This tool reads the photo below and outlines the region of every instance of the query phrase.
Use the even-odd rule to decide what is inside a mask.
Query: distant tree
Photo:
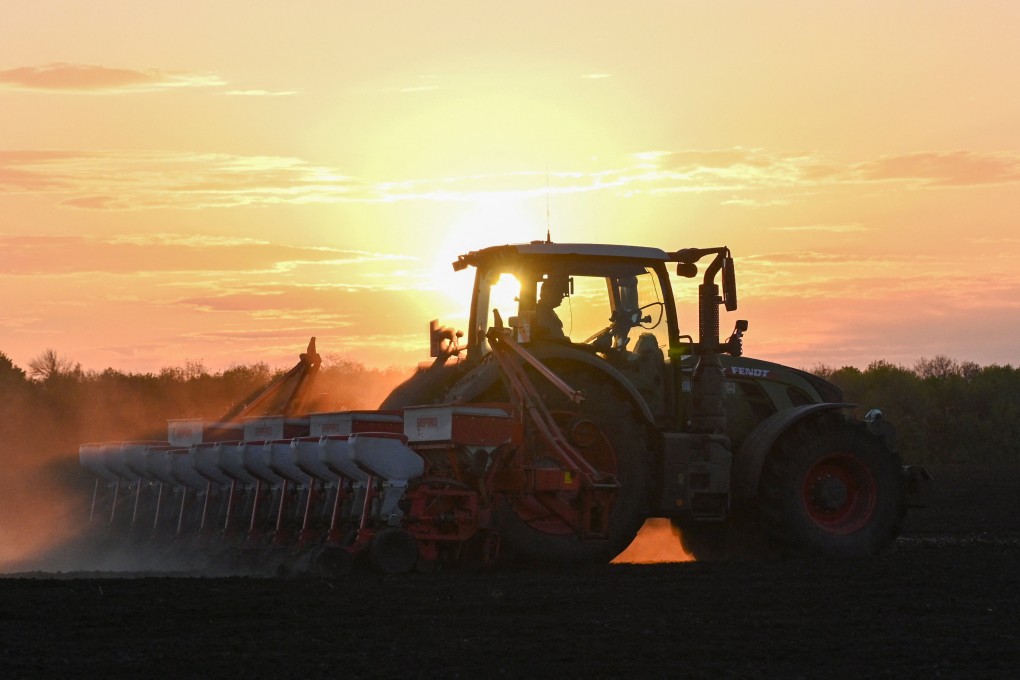
[[[923,379],[933,378],[940,379],[945,379],[951,376],[958,376],[962,374],[961,367],[955,360],[943,355],[938,355],[930,359],[923,357],[916,362],[914,368],[914,373],[919,377]]]
[[[824,369],[820,374],[844,389],[845,401],[862,405],[859,414],[873,406],[879,407],[898,429],[901,455],[907,463],[1020,462],[1020,370],[1009,366],[980,366],[973,362],[959,362],[942,355],[918,360],[911,370],[883,361],[872,362],[864,372],[851,366],[836,370]]]
[[[188,359],[185,363],[185,377],[190,380],[206,377],[210,375],[202,360],[194,360]]]
[[[963,361],[959,367],[960,373],[963,378],[969,382],[974,381],[982,372],[982,367],[976,363],[971,361]]]
[[[8,356],[4,353],[0,351],[0,383],[23,382],[26,380],[26,374],[24,370],[16,366]]]
[[[71,359],[60,355],[53,349],[48,348],[28,363],[30,375],[34,378],[43,381],[70,374],[80,370],[80,366],[76,366]]]
[[[1009,366],[990,365],[981,369],[977,374],[967,380],[966,391],[960,402],[963,412],[959,428],[957,458],[962,461],[1003,462],[1020,463],[1020,369]]]
[[[223,371],[222,378],[229,385],[239,385],[243,391],[261,385],[266,385],[276,376],[267,363],[259,362],[254,364],[242,365],[235,365]]]

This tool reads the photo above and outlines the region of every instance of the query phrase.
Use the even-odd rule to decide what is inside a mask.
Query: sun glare
[[[436,260],[431,272],[433,287],[445,298],[439,302],[449,311],[443,318],[444,323],[466,327],[472,293],[473,273],[470,269],[459,272],[453,271],[452,264],[459,255],[488,246],[528,242],[545,238],[545,228],[540,209],[529,210],[524,200],[518,196],[509,196],[502,194],[483,194],[471,199],[460,216],[451,223],[436,250]]]
[[[527,204],[527,199],[517,194],[489,193],[472,198],[459,219],[453,224],[445,244],[457,250],[457,254],[492,245],[511,243],[524,243],[545,238],[544,218],[538,201],[534,201],[532,206]]]

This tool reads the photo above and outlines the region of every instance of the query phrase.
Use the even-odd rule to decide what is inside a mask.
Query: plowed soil
[[[943,466],[930,468],[937,479],[928,509],[911,511],[905,531],[892,550],[867,560],[610,565],[572,570],[498,570],[481,573],[419,573],[397,577],[362,574],[343,579],[214,578],[30,573],[0,579],[0,677],[389,677],[474,678],[478,677],[917,678],[1006,678],[1020,674],[1020,467]]]

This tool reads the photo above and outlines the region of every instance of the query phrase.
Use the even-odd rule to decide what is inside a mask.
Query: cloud
[[[734,148],[701,150],[653,151],[634,154],[641,171],[621,174],[621,181],[649,193],[667,193],[689,191],[722,191],[745,192],[763,189],[772,191],[817,190],[856,184],[889,183],[936,188],[971,186],[1020,182],[1020,154],[1012,152],[986,153],[967,151],[910,153],[845,164],[838,163],[817,153],[777,153],[759,149]],[[775,194],[767,202],[744,195],[730,197],[725,203],[743,205],[776,205]]]
[[[45,151],[30,150],[0,150],[0,193],[20,191],[43,191],[66,188],[68,184],[53,170],[62,164],[89,155],[80,152]]]
[[[861,257],[855,254],[808,251],[792,251],[786,252],[746,255],[742,259],[748,261],[769,265],[825,264],[838,263],[860,263]],[[870,261],[889,258],[866,258]]]
[[[801,232],[838,233],[856,233],[874,231],[874,229],[860,224],[826,224],[774,227],[772,231]]]
[[[268,97],[272,97],[291,96],[296,94],[296,91],[270,91],[258,89],[253,89],[249,90],[231,90],[224,93],[225,95],[230,96]]]
[[[449,202],[473,200],[486,194],[522,197],[600,192],[614,192],[626,196],[712,193],[727,194],[721,204],[756,208],[790,204],[806,195],[881,182],[911,186],[920,184],[934,188],[1020,181],[1020,154],[924,153],[842,164],[816,153],[778,153],[756,148],[736,148],[722,149],[653,150],[633,153],[616,166],[596,171],[565,171],[550,173],[534,170],[460,176],[437,179],[415,179],[376,184],[376,189],[386,201],[430,201]],[[779,228],[788,231],[812,231],[834,233],[857,233],[873,230],[860,224],[820,224]]]
[[[806,186],[805,170],[813,161],[811,154],[783,154],[739,147],[730,149],[702,149],[667,151],[652,151],[635,154],[636,166],[621,173],[620,181],[634,192],[657,194],[711,192],[745,192],[762,189],[790,189]],[[733,195],[727,200],[728,204],[763,205],[760,199]],[[775,204],[778,199],[773,195],[764,203]]]
[[[389,290],[364,286],[336,285],[295,285],[285,281],[275,282],[239,281],[231,282],[230,287],[218,286],[212,294],[168,300],[164,306],[207,314],[215,314],[223,318],[245,318],[245,332],[285,328],[300,328],[308,335],[331,333],[343,328],[345,336],[352,333],[394,335],[407,334],[408,320],[421,320],[412,326],[425,327],[429,313],[434,311],[423,307],[421,298],[404,290]],[[221,327],[217,324],[205,324],[211,327]]]
[[[1020,244],[1020,237],[1002,237],[998,238],[990,237],[981,237],[979,238],[970,239],[971,242],[976,244],[983,245]]]
[[[911,364],[920,356],[942,354],[974,361],[1016,361],[1015,339],[1020,301],[1020,278],[987,273],[967,277],[963,280],[920,273],[903,276],[877,276],[870,272],[859,272],[855,279],[798,283],[797,290],[810,294],[783,295],[779,285],[767,296],[744,296],[748,303],[741,313],[751,318],[751,330],[744,342],[747,354],[807,368],[821,361],[829,364],[865,366],[876,358]]]
[[[321,347],[331,351],[356,349],[366,362],[411,365],[421,357],[425,332],[416,332],[409,338],[408,328],[425,328],[435,312],[436,293],[420,291],[429,273],[408,268],[417,258],[393,253],[288,244],[251,238],[173,233],[125,234],[113,236],[68,234],[60,236],[0,234],[0,279],[11,292],[0,325],[10,342],[5,351],[25,362],[43,341],[50,347],[73,341],[73,355],[91,367],[102,367],[112,361],[150,370],[177,357],[199,357],[219,365],[254,357],[287,365],[311,335],[319,337]]]
[[[440,77],[436,75],[418,75],[414,84],[408,85],[393,86],[384,88],[380,91],[387,93],[408,94],[413,94],[436,91],[440,89],[439,81]]]
[[[84,209],[207,208],[278,204],[331,203],[349,200],[382,200],[380,196],[334,169],[312,165],[298,159],[285,157],[159,152],[64,152],[0,151],[0,193],[23,192],[58,195],[63,206]]]
[[[855,172],[861,179],[882,181],[897,180],[916,180],[928,185],[945,186],[961,186],[1012,183],[1020,181],[1020,159],[1016,154],[994,153],[981,153],[966,151],[949,152],[927,152],[885,157],[856,166]]]
[[[417,86],[412,86],[400,88],[391,91],[400,93],[411,94],[415,93],[430,92],[439,89],[438,86],[432,85],[419,85]]]
[[[826,300],[836,309],[852,306],[873,304],[886,305],[896,300],[906,300],[901,309],[909,316],[922,309],[942,310],[947,315],[959,309],[1020,310],[1020,257],[1009,253],[991,261],[983,254],[940,257],[917,254],[865,254],[811,251],[789,251],[744,255],[739,266],[739,276],[745,299],[756,305],[772,300]],[[956,272],[948,277],[945,272]]]
[[[113,68],[95,65],[53,62],[40,66],[29,66],[0,70],[0,87],[38,91],[96,93],[155,91],[176,88],[209,87],[224,85],[223,81],[216,75],[165,71],[157,69],[141,69]]]
[[[252,239],[199,236],[161,233],[148,235],[127,235],[108,237],[72,235],[56,236],[0,235],[0,275],[27,276],[62,276],[86,274],[101,274],[118,276],[175,272],[190,274],[182,280],[199,287],[209,280],[230,289],[229,276],[244,280],[272,275],[319,277],[323,273],[316,268],[326,268],[326,280],[336,280],[338,268],[344,268],[347,281],[363,266],[375,266],[379,263],[407,262],[408,256],[352,250],[284,245]]]
[[[938,189],[1020,181],[1020,154],[961,152],[908,154],[840,165],[816,153],[774,153],[759,149],[734,148],[643,151],[621,158],[616,165],[595,170],[568,169],[550,174],[543,169],[519,169],[500,172],[375,182],[350,176],[338,168],[312,164],[300,158],[199,153],[148,152],[0,151],[0,193],[53,194],[65,208],[115,210],[162,208],[198,209],[291,204],[430,202],[445,203],[472,202],[487,198],[524,198],[591,193],[662,196],[681,194],[719,194],[719,204],[757,208],[789,204],[823,192],[843,191],[860,186],[884,185]],[[782,227],[786,231],[866,232],[860,225],[833,224]]]
[[[729,206],[736,206],[754,208],[759,208],[777,206],[785,206],[790,205],[791,200],[787,198],[764,199],[748,197],[739,197],[735,195],[730,198],[720,201],[720,205]]]
[[[188,234],[166,233],[138,234],[120,234],[102,238],[102,242],[115,245],[128,244],[144,246],[185,246],[197,248],[208,247],[232,247],[248,245],[270,245],[270,242],[246,237],[233,237],[214,236],[199,234]]]
[[[737,149],[701,150],[690,150],[667,152],[659,152],[651,157],[659,160],[659,165],[662,169],[689,171],[703,168],[712,169],[728,169],[736,166],[767,167],[775,163],[775,159],[760,151]],[[642,155],[647,158],[648,154]]]
[[[121,202],[116,198],[112,196],[82,196],[69,199],[63,201],[63,205],[79,208],[92,209],[102,209],[106,210],[130,207]]]

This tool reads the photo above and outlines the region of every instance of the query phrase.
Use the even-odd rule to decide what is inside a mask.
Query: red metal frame
[[[533,498],[583,538],[601,538],[605,536],[609,515],[619,484],[615,475],[595,468],[569,440],[543,401],[523,366],[524,361],[546,378],[574,404],[581,405],[584,396],[557,376],[513,339],[510,331],[497,325],[489,330],[486,336],[502,371],[510,385],[514,409],[521,421],[533,424],[548,454],[562,465],[561,469],[524,468],[518,469],[494,468],[487,480],[489,489],[498,488],[511,493],[530,492]],[[564,501],[562,497],[550,492],[573,491],[578,486],[577,492],[580,502],[578,510]],[[509,475],[510,479],[498,479],[501,474]]]

